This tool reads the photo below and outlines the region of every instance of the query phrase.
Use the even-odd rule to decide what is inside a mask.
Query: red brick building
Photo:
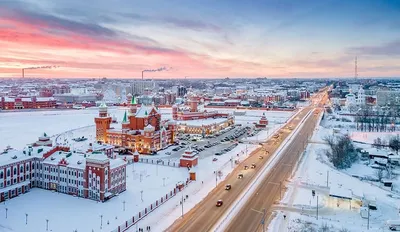
[[[176,126],[175,122],[168,122],[162,125],[161,120],[161,115],[154,105],[148,106],[144,105],[138,106],[133,96],[129,115],[126,111],[121,124],[122,129],[115,129],[110,127],[112,119],[107,115],[107,107],[104,105],[100,106],[99,111],[99,117],[95,117],[96,129],[96,137],[97,141],[127,148],[132,151],[137,151],[142,154],[151,154],[175,142]]]
[[[55,108],[56,106],[56,101],[54,98],[50,97],[18,97],[14,98],[6,97],[1,97],[0,100],[0,108],[4,110],[25,109],[29,109],[50,108]]]

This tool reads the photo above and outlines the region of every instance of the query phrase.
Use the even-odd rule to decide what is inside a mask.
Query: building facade
[[[30,191],[30,189],[35,187],[99,201],[104,201],[121,192],[126,191],[126,162],[121,159],[110,159],[105,155],[101,153],[72,153],[68,147],[54,146],[56,147],[42,146],[28,146],[23,151],[19,151],[9,148],[0,154],[0,202],[4,201]]]
[[[95,117],[96,129],[96,137],[97,141],[127,148],[132,151],[137,151],[142,154],[151,154],[175,142],[176,126],[175,122],[168,122],[164,124],[161,123],[161,115],[154,105],[144,105],[138,106],[133,96],[129,115],[126,111],[121,124],[121,129],[110,128],[111,118],[107,114],[107,108],[104,104],[99,110],[99,117]]]
[[[6,97],[1,97],[0,100],[0,108],[4,110],[25,109],[30,109],[51,108],[55,108],[56,106],[56,99],[55,99],[51,97],[18,97],[14,98]]]

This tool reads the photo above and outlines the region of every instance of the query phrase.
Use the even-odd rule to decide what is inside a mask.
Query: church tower
[[[107,130],[110,129],[110,126],[112,119],[108,114],[108,110],[106,105],[104,102],[100,105],[99,110],[99,116],[95,118],[96,130],[96,140],[99,141],[106,143],[107,141]]]

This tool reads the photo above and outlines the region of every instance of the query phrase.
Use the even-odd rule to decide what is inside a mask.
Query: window
[[[17,173],[17,169],[18,168],[14,167],[14,175],[18,174]]]
[[[20,166],[20,172],[21,174],[24,170],[23,166],[21,164]]]
[[[4,177],[3,171],[1,171],[0,174],[0,179],[3,179]]]
[[[26,164],[26,171],[29,171],[29,164]]]
[[[7,171],[7,177],[10,177],[11,172],[9,168]]]
[[[11,184],[9,179],[8,181],[7,179],[7,186],[9,186]]]

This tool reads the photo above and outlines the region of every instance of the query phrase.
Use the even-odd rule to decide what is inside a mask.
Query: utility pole
[[[48,227],[49,219],[46,219],[46,231],[48,231]]]
[[[368,217],[367,226],[367,230],[369,230],[370,214],[370,208],[368,203]]]
[[[261,222],[263,232],[265,232],[265,220],[266,214],[266,210],[264,207],[263,212],[263,216]]]
[[[317,196],[317,206],[316,211],[317,221],[318,219],[318,194]]]
[[[218,183],[217,176],[217,171],[215,171],[215,175],[216,179],[215,178],[216,182],[216,188]]]
[[[143,203],[143,190],[139,191],[141,192],[141,200]]]
[[[5,208],[6,214],[6,220],[8,217],[8,208]]]
[[[29,214],[25,213],[26,219],[26,224],[27,226],[28,219],[28,215]]]
[[[329,170],[327,170],[327,187],[329,187]]]
[[[182,206],[181,209],[182,213],[181,211],[182,217],[183,219],[184,215],[184,211],[183,206],[184,202],[183,193],[183,188],[181,191],[182,194],[181,199],[182,197],[181,201],[182,205],[181,203]]]

